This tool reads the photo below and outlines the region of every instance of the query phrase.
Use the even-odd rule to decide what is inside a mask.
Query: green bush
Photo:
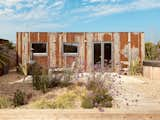
[[[43,73],[41,77],[40,78],[40,85],[39,83],[40,87],[39,85],[41,91],[44,93],[47,92],[49,85],[48,75],[45,74],[47,73]]]
[[[40,90],[44,93],[47,92],[47,91],[49,87],[49,83],[48,76],[45,74],[41,74],[43,75],[37,75],[33,76],[33,86],[36,90]]]
[[[113,100],[112,96],[110,96],[107,92],[103,91],[105,92],[98,92],[100,93],[96,92],[95,94],[92,90],[92,94],[88,95],[88,94],[82,98],[81,106],[84,108],[91,108],[100,106],[101,107],[112,107],[112,100]]]
[[[15,107],[23,105],[27,103],[26,98],[26,94],[20,90],[18,88],[14,94],[13,103]]]
[[[33,77],[33,82],[32,80],[33,87],[37,90],[41,90],[44,94],[46,92],[49,86],[49,83],[48,74],[46,70],[41,68],[37,63],[34,64],[29,66],[29,75],[30,73]]]
[[[95,105],[101,106],[102,107],[112,107],[112,101],[113,99],[109,94],[103,93],[104,94],[100,93],[102,94],[97,94],[95,95],[93,100]]]
[[[87,109],[92,108],[94,107],[93,99],[91,97],[87,96],[85,96],[84,98],[83,96],[81,103],[81,107],[85,108],[89,108]]]
[[[157,47],[154,43],[150,42],[146,42],[145,45],[145,59],[148,60],[156,60],[158,57],[158,44]]]
[[[54,102],[54,104],[55,108],[59,108],[64,109],[65,108],[69,109],[70,108],[74,108],[75,106],[75,104],[77,96],[73,91],[69,91],[69,92],[63,94],[59,96],[57,96]]]
[[[40,66],[36,63],[29,66],[29,74],[31,74],[33,78],[32,85],[33,83],[33,87],[37,90],[40,90],[40,77],[42,73],[41,70]]]
[[[9,98],[2,96],[0,96],[0,109],[9,108],[11,108],[13,103],[12,102]]]

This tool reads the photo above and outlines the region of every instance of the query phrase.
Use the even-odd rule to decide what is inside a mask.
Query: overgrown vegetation
[[[66,87],[71,84],[72,76],[73,75],[71,71],[69,70],[64,70],[62,73],[58,74],[60,73],[56,73],[54,77],[51,72],[51,74],[49,74],[47,70],[43,68],[39,65],[36,63],[35,63],[29,66],[29,74],[31,74],[33,78],[32,85],[33,83],[33,87],[37,90],[41,90],[44,93],[48,91],[49,88],[58,87]]]
[[[49,82],[48,75],[46,70],[41,68],[37,63],[33,63],[35,64],[29,66],[29,70],[28,70],[30,74],[31,74],[33,78],[32,83],[33,87],[37,90],[41,90],[43,93],[47,92],[47,90],[49,86]]]
[[[54,103],[54,101],[53,100],[41,99],[39,100],[38,100],[30,104],[31,109],[32,108],[41,109],[54,109],[55,108]]]
[[[66,88],[58,88],[61,91],[60,89],[64,89],[64,90],[62,90],[63,93],[59,92],[56,93],[54,91],[53,93],[49,93],[48,95],[49,95],[49,96],[47,96],[45,95],[45,97],[41,98],[33,102],[32,102],[28,105],[29,108],[36,108],[37,109],[38,108],[38,109],[47,109],[48,108],[48,109],[74,109],[74,108],[79,108],[81,104],[82,97],[85,96],[87,92],[86,88],[84,86],[83,87],[81,86],[81,87],[75,86],[73,85],[73,86],[69,86],[69,87],[67,87],[67,89]],[[49,97],[50,95],[55,97]],[[48,97],[50,98],[48,99]],[[65,91],[64,90],[65,90]]]
[[[59,96],[57,96],[54,102],[54,104],[55,108],[59,108],[64,109],[74,108],[75,106],[75,104],[77,96],[73,91],[69,91],[69,92],[63,94]]]
[[[86,88],[90,91],[89,94],[85,94],[87,95],[83,97],[82,104],[81,106],[85,108],[100,107],[112,107],[112,101],[113,99],[111,95],[109,95],[107,86],[105,81],[107,81],[101,76],[103,75],[100,75],[96,77],[95,76],[95,75],[92,77],[91,78],[86,85]]]
[[[17,90],[14,95],[13,102],[13,103],[15,107],[23,105],[27,103],[26,98],[26,94],[22,91],[18,89]]]
[[[142,74],[142,65],[139,60],[140,59],[135,59],[137,60],[132,61],[130,65],[129,74],[132,75],[138,75]]]
[[[84,108],[105,107],[112,107],[112,101],[113,99],[111,95],[109,94],[108,89],[109,84],[107,82],[106,84],[106,79],[103,75],[103,73],[98,74],[92,73],[91,74],[87,83],[81,83],[81,82],[76,84],[76,82],[79,78],[78,75],[79,69],[78,67],[74,68],[77,70],[67,69],[66,69],[60,72],[60,73],[55,70],[56,74],[48,74],[48,71],[44,69],[39,65],[36,63],[29,66],[28,67],[28,73],[33,76],[32,83],[33,87],[37,90],[40,90],[47,95],[46,91],[47,92],[51,90],[51,88],[60,89],[66,89],[66,91],[62,91],[63,93],[52,94],[52,97],[48,99],[47,97],[41,98],[32,102],[29,104],[31,108],[37,108],[44,109],[48,108],[53,109],[59,108],[57,109],[68,109],[80,107]],[[13,104],[16,107],[21,105],[25,105],[28,101],[26,98],[27,95],[23,92],[19,90],[18,89],[14,95]],[[23,71],[23,67],[21,67],[22,69],[21,70]],[[76,66],[78,66],[77,63]]]
[[[92,96],[87,95],[82,98],[81,107],[84,108],[91,109],[89,108],[94,108],[94,105]]]
[[[50,109],[58,109],[56,108],[61,109],[69,109],[76,108],[76,103],[79,98],[80,100],[80,96],[79,95],[74,92],[76,91],[69,90],[59,95],[54,98],[50,99],[43,98],[32,103],[30,105],[31,108],[36,108],[45,109],[49,108]]]
[[[4,96],[0,96],[0,109],[11,108],[13,103],[12,100]]]
[[[145,59],[148,60],[157,60],[158,59],[160,55],[159,55],[158,51],[159,47],[160,49],[159,44],[155,44],[151,42],[146,42],[145,45]]]

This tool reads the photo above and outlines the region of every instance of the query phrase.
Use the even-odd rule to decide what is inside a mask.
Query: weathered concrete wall
[[[150,111],[144,112],[146,111],[141,111],[117,110],[108,109],[107,111],[101,112],[97,110],[0,110],[0,120],[159,120],[160,118],[160,112],[158,111],[152,112],[154,111]]]
[[[136,58],[140,59],[142,63],[144,56],[144,44],[143,46],[144,33],[140,32],[137,33],[133,32],[90,32],[92,33],[84,32],[75,33],[71,32],[59,32],[55,33],[49,32],[18,32],[17,35],[17,51],[18,63],[23,63],[23,64],[30,61],[31,51],[31,43],[34,42],[46,42],[47,44],[47,48],[48,52],[46,56],[34,56],[34,57],[37,61],[39,63],[43,66],[48,68],[53,67],[69,67],[76,58],[79,58],[80,60],[81,65],[84,70],[91,71],[93,68],[93,43],[96,42],[108,42],[112,43],[112,62],[113,70],[117,71],[119,70],[122,63],[123,62],[129,62],[129,63]],[[79,52],[77,56],[65,56],[63,55],[62,46],[64,42],[72,43],[74,42],[78,42],[79,44]]]
[[[147,79],[154,80],[160,80],[160,67],[144,66],[143,67],[143,76],[147,78]]]

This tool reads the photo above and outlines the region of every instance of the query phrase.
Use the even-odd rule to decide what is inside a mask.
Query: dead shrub
[[[91,90],[91,93],[89,97],[88,94],[84,100],[87,98],[88,100],[90,97],[90,101],[89,99],[88,102],[86,101],[87,104],[89,101],[91,102],[90,105],[91,105],[93,101],[94,108],[95,107],[99,107],[97,106],[106,107],[112,107],[112,101],[113,99],[111,95],[109,95],[108,91],[108,87],[104,79],[104,75],[103,77],[102,74],[98,75],[95,77],[95,73],[94,76],[91,77],[91,79],[89,79],[86,85],[86,87],[90,92]]]

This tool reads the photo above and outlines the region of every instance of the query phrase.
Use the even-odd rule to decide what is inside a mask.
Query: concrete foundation
[[[0,120],[160,120],[160,115],[158,111],[154,112],[148,111],[147,112],[141,111],[137,111],[121,110],[117,109],[119,110],[110,109],[106,110],[106,109],[102,112],[101,113],[98,109],[96,110],[0,110]]]
[[[151,80],[160,80],[160,61],[144,61],[143,66],[143,76]]]

